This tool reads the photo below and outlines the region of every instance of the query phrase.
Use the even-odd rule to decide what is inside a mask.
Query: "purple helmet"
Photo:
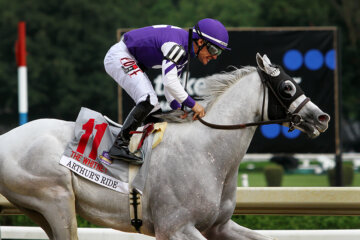
[[[193,39],[197,39],[201,38],[223,49],[232,50],[226,46],[228,46],[229,37],[226,29],[222,23],[217,20],[208,18],[199,21],[193,28]]]

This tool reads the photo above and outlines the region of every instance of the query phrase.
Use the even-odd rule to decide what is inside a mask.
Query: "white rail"
[[[296,240],[356,240],[360,239],[360,230],[260,230],[257,231],[265,235],[274,237],[279,240],[287,240],[289,239]],[[120,232],[112,229],[96,228],[79,228],[78,231],[79,240],[99,240],[97,239],[106,240],[118,239],[135,240],[155,240],[155,238],[140,234]],[[0,236],[4,239],[48,239],[42,229],[38,227],[12,227],[4,226],[0,228]]]

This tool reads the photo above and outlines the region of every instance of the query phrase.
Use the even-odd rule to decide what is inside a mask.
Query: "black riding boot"
[[[149,97],[146,101],[142,102],[135,106],[129,114],[124,122],[123,126],[114,143],[112,147],[110,148],[109,153],[111,159],[116,160],[121,160],[126,161],[132,164],[142,164],[144,160],[140,157],[138,157],[129,151],[128,147],[131,135],[130,132],[135,130],[140,127],[142,123],[145,119],[148,114],[150,113],[154,106],[150,104]]]

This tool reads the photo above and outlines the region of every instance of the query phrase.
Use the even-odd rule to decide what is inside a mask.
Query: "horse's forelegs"
[[[43,208],[41,212],[48,222],[51,227],[53,237],[51,240],[78,240],[77,231],[77,224],[75,208],[75,200],[74,196],[70,193],[57,194],[56,199],[52,199],[52,202],[45,203]]]
[[[45,218],[39,213],[35,211],[22,207],[16,204],[13,204],[18,208],[27,216],[31,219],[42,228],[50,239],[54,237],[53,236],[51,228],[49,224]]]
[[[207,239],[212,240],[220,239],[225,240],[273,240],[274,238],[262,235],[253,230],[243,227],[237,224],[231,220],[230,219],[227,223],[213,227],[210,231],[208,231],[206,235]]]

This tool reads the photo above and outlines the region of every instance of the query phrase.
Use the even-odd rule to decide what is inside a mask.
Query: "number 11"
[[[94,160],[95,160],[97,156],[98,148],[108,125],[107,123],[97,124],[94,126],[95,122],[95,119],[89,119],[82,127],[82,129],[86,131],[85,132],[81,137],[76,151],[81,154],[84,154],[84,152],[88,143],[90,137],[93,131],[94,127],[96,130],[97,130],[92,144],[92,148],[90,153],[88,157]]]

